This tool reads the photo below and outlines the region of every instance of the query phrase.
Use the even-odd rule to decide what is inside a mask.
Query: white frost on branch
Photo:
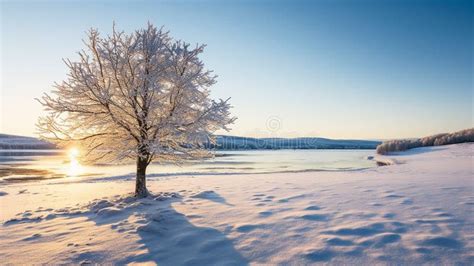
[[[39,118],[38,125],[41,138],[63,146],[74,145],[85,151],[84,158],[95,162],[102,161],[119,161],[129,159],[144,158],[149,163],[153,160],[179,161],[185,159],[207,156],[208,152],[202,146],[203,142],[214,141],[212,134],[219,129],[228,130],[227,126],[236,119],[230,115],[228,100],[211,100],[209,88],[216,82],[216,77],[211,71],[206,69],[199,56],[204,50],[204,45],[191,46],[185,42],[173,40],[167,32],[148,23],[147,28],[136,31],[128,35],[114,28],[112,34],[102,38],[97,30],[91,28],[85,41],[86,49],[79,52],[79,61],[64,60],[69,70],[68,78],[60,83],[56,83],[51,94],[45,94],[39,101],[45,108],[49,115]]]

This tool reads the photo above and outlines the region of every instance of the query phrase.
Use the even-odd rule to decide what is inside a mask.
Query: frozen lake
[[[219,174],[260,173],[283,172],[314,171],[353,170],[367,168],[375,166],[375,162],[366,158],[375,154],[375,150],[249,150],[244,151],[218,151],[215,158],[190,162],[180,165],[152,163],[147,170],[147,174],[162,175],[171,175],[175,174],[186,175]],[[132,164],[124,165],[82,165],[65,151],[53,150],[0,150],[0,178],[5,181],[20,181],[67,177],[84,178],[88,177],[126,175],[134,172],[136,167]]]

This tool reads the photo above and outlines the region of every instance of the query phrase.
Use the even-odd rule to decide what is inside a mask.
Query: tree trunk
[[[135,196],[138,197],[142,198],[148,196],[148,191],[146,187],[146,177],[147,159],[139,156],[137,159],[137,164],[136,181]]]

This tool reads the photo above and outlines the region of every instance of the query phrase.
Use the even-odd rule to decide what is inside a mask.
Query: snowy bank
[[[56,180],[33,183],[6,185],[0,188],[0,256],[5,263],[115,263],[146,262],[164,265],[216,265],[336,263],[343,264],[457,264],[472,265],[474,261],[474,224],[473,143],[416,149],[384,158],[397,161],[397,164],[359,171],[287,173],[272,174],[186,177],[149,180],[149,186],[154,196],[138,200],[127,195],[133,188],[133,180],[113,178],[91,182],[80,180],[60,181]]]

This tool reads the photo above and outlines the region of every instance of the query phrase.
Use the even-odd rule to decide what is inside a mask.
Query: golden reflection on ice
[[[79,154],[79,150],[76,148],[72,148],[68,150],[69,164],[67,170],[67,175],[70,177],[76,177],[82,173],[83,169],[82,165],[79,162],[78,158]]]

